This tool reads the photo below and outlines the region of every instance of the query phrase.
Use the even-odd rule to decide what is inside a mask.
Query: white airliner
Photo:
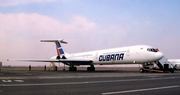
[[[180,59],[168,59],[169,62],[172,63],[175,69],[180,69]]]
[[[83,65],[88,65],[91,67],[87,67],[87,70],[90,71],[94,71],[95,69],[94,65],[108,65],[127,64],[141,64],[146,63],[155,62],[159,60],[164,56],[162,52],[161,52],[157,49],[151,46],[144,45],[140,45],[134,46],[124,47],[108,49],[94,51],[78,53],[70,54],[65,53],[62,48],[60,43],[64,43],[66,44],[68,43],[62,40],[41,40],[41,42],[55,42],[57,51],[57,56],[55,56],[50,59],[10,59],[13,60],[23,61],[40,62],[50,62],[54,64],[54,62],[59,62],[64,63],[64,64],[69,66],[69,71],[75,71],[77,70],[76,66]]]
[[[171,63],[180,64],[180,59],[169,59],[167,60]]]

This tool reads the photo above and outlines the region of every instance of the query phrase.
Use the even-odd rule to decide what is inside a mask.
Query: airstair
[[[140,72],[146,72],[150,71],[157,72],[167,72],[174,73],[174,69],[173,64],[168,61],[167,58],[164,57],[158,61],[149,63],[144,63],[142,66],[144,67],[140,69]],[[154,65],[155,64],[159,67],[154,67]]]

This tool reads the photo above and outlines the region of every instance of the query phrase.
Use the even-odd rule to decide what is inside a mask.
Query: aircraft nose
[[[164,54],[162,52],[158,52],[156,55],[156,57],[158,60],[164,57]]]

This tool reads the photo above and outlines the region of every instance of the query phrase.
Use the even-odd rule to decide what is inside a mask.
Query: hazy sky
[[[67,45],[62,45],[64,49],[67,53],[72,53],[96,50],[101,49],[113,48],[125,46],[138,45],[142,44],[146,45],[150,45],[158,48],[168,58],[180,58],[180,43],[179,45],[180,37],[180,0],[0,0],[0,61],[2,61],[4,65],[26,65],[30,63],[10,62],[5,61],[8,59],[35,59],[45,59],[50,58],[56,54],[55,43],[40,43],[40,39],[59,39],[63,38],[65,41],[69,41]],[[31,63],[34,65],[39,65],[41,64],[35,63]]]

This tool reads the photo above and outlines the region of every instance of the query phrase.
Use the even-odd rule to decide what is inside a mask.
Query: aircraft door
[[[128,56],[130,56],[130,49],[127,49],[126,54]]]
[[[98,60],[98,52],[96,52],[95,59]]]

